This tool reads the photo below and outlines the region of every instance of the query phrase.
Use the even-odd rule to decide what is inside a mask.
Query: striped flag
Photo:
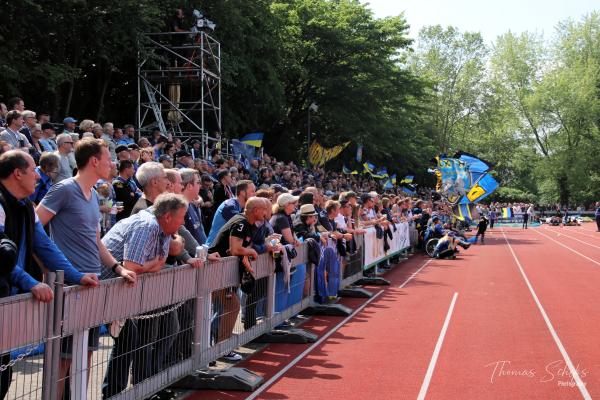
[[[262,144],[264,133],[249,133],[240,139],[240,142],[259,148],[262,147]]]

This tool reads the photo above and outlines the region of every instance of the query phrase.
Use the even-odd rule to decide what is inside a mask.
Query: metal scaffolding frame
[[[165,137],[169,133],[185,142],[192,139],[200,139],[204,157],[212,142],[219,141],[222,131],[221,100],[221,58],[220,43],[203,31],[197,32],[166,32],[145,34],[138,55],[138,109],[137,121],[141,133],[147,133],[157,127]],[[211,137],[209,129],[216,134]]]

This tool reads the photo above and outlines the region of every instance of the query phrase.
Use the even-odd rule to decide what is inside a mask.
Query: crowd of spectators
[[[22,99],[15,98],[0,106],[0,226],[2,269],[0,276],[1,297],[30,291],[39,301],[51,301],[52,289],[43,282],[44,271],[64,269],[67,283],[96,286],[100,279],[121,276],[131,285],[135,285],[137,276],[185,263],[199,268],[206,262],[196,251],[204,245],[210,262],[229,256],[239,256],[243,274],[253,275],[252,263],[261,253],[271,253],[282,266],[283,282],[289,285],[290,261],[302,241],[334,245],[344,257],[356,251],[354,237],[363,233],[365,227],[374,226],[391,237],[392,222],[407,221],[424,227],[431,212],[431,205],[422,200],[416,202],[398,193],[377,194],[378,182],[361,176],[327,173],[321,168],[307,169],[290,162],[281,162],[266,154],[245,164],[212,148],[204,159],[198,142],[185,143],[155,130],[147,137],[137,137],[134,126],[115,127],[111,122],[102,123],[66,117],[60,125],[51,123],[49,115],[26,110]],[[155,318],[124,321],[115,332],[115,340],[103,387],[103,396],[108,397],[125,389],[130,367],[136,383],[173,361],[172,353],[189,351],[190,342],[177,345],[174,340],[163,346],[148,346],[148,341],[156,339],[160,325],[179,330],[184,323],[181,313],[191,312],[187,304],[163,317],[172,319],[163,324]],[[212,339],[219,342],[230,337],[243,301],[244,326],[247,330],[256,323],[259,285],[245,289],[246,297],[238,298],[236,287],[213,292],[213,307],[222,314]],[[66,337],[61,344],[60,377],[68,376],[71,361],[72,341]],[[99,328],[89,330],[89,357],[99,346]],[[0,399],[5,395],[11,380],[11,367],[2,372]],[[234,361],[242,357],[233,351],[225,357]],[[167,337],[176,337],[176,331],[159,333]],[[3,355],[0,364],[6,364],[8,355]]]

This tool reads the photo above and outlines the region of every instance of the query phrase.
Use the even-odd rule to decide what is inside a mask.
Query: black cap
[[[169,155],[165,154],[164,154],[159,157],[159,162],[161,162],[167,160],[172,161],[172,159]]]
[[[127,151],[130,149],[125,145],[120,145],[116,147],[115,152],[116,153],[118,154],[119,153],[123,151]]]
[[[46,123],[48,122],[41,124],[41,129],[43,130],[50,129],[55,130],[54,126],[50,123]]]
[[[133,143],[127,146],[129,150],[139,150],[139,146],[137,144]]]
[[[189,157],[191,157],[191,154],[184,150],[180,150],[174,155],[178,158]]]

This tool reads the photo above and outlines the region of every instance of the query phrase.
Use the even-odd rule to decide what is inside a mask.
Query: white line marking
[[[403,283],[399,286],[398,287],[398,288],[402,288],[411,280],[424,268],[430,263],[434,260],[432,259],[431,259],[426,262],[415,272]]]
[[[364,304],[356,310],[349,316],[337,325],[332,330],[328,332],[317,341],[298,356],[294,360],[266,382],[258,389],[245,399],[250,400],[254,399],[265,390],[270,387],[273,383],[307,355],[315,348],[340,328],[348,321],[368,305],[372,301],[381,294],[385,290],[381,290],[377,293]],[[431,259],[426,262],[414,273],[401,284],[398,288],[402,288],[410,281],[425,267],[434,259]]]
[[[596,235],[584,233],[582,232],[584,231],[589,233],[594,232],[581,227],[571,227],[571,229],[569,229],[569,232],[578,234],[594,239],[600,239],[600,235]],[[577,229],[572,229],[575,228]]]
[[[597,261],[592,259],[593,258],[588,257],[581,253],[562,243],[545,234],[540,232],[536,230],[532,230],[535,232],[553,241],[563,247],[566,248],[571,251],[592,262],[597,265],[600,266],[600,262]]]
[[[597,246],[586,242],[572,236],[567,235],[563,233],[562,236],[575,240],[591,247],[593,247],[597,249],[600,249],[600,246]],[[544,230],[548,231],[552,231],[553,230],[547,229]],[[559,235],[560,237],[560,234]]]
[[[576,382],[579,389],[584,399],[591,400],[592,398],[580,377],[560,339],[543,307],[540,302],[517,257],[508,239],[503,230],[502,232],[504,238],[525,282],[528,287],[533,298],[550,332],[570,371],[571,375]]]
[[[437,342],[428,368],[422,385],[418,396],[417,400],[422,400],[425,398],[435,367],[447,330],[451,317],[458,295],[456,291],[454,294],[439,337]]]
[[[362,310],[371,302],[385,291],[381,290],[377,293],[361,306],[337,325],[331,330],[325,334],[318,340],[303,352],[276,374],[272,377],[259,388],[246,398],[246,400],[250,400],[254,399],[264,391],[267,389],[278,379],[305,357],[314,349],[339,329]]]

